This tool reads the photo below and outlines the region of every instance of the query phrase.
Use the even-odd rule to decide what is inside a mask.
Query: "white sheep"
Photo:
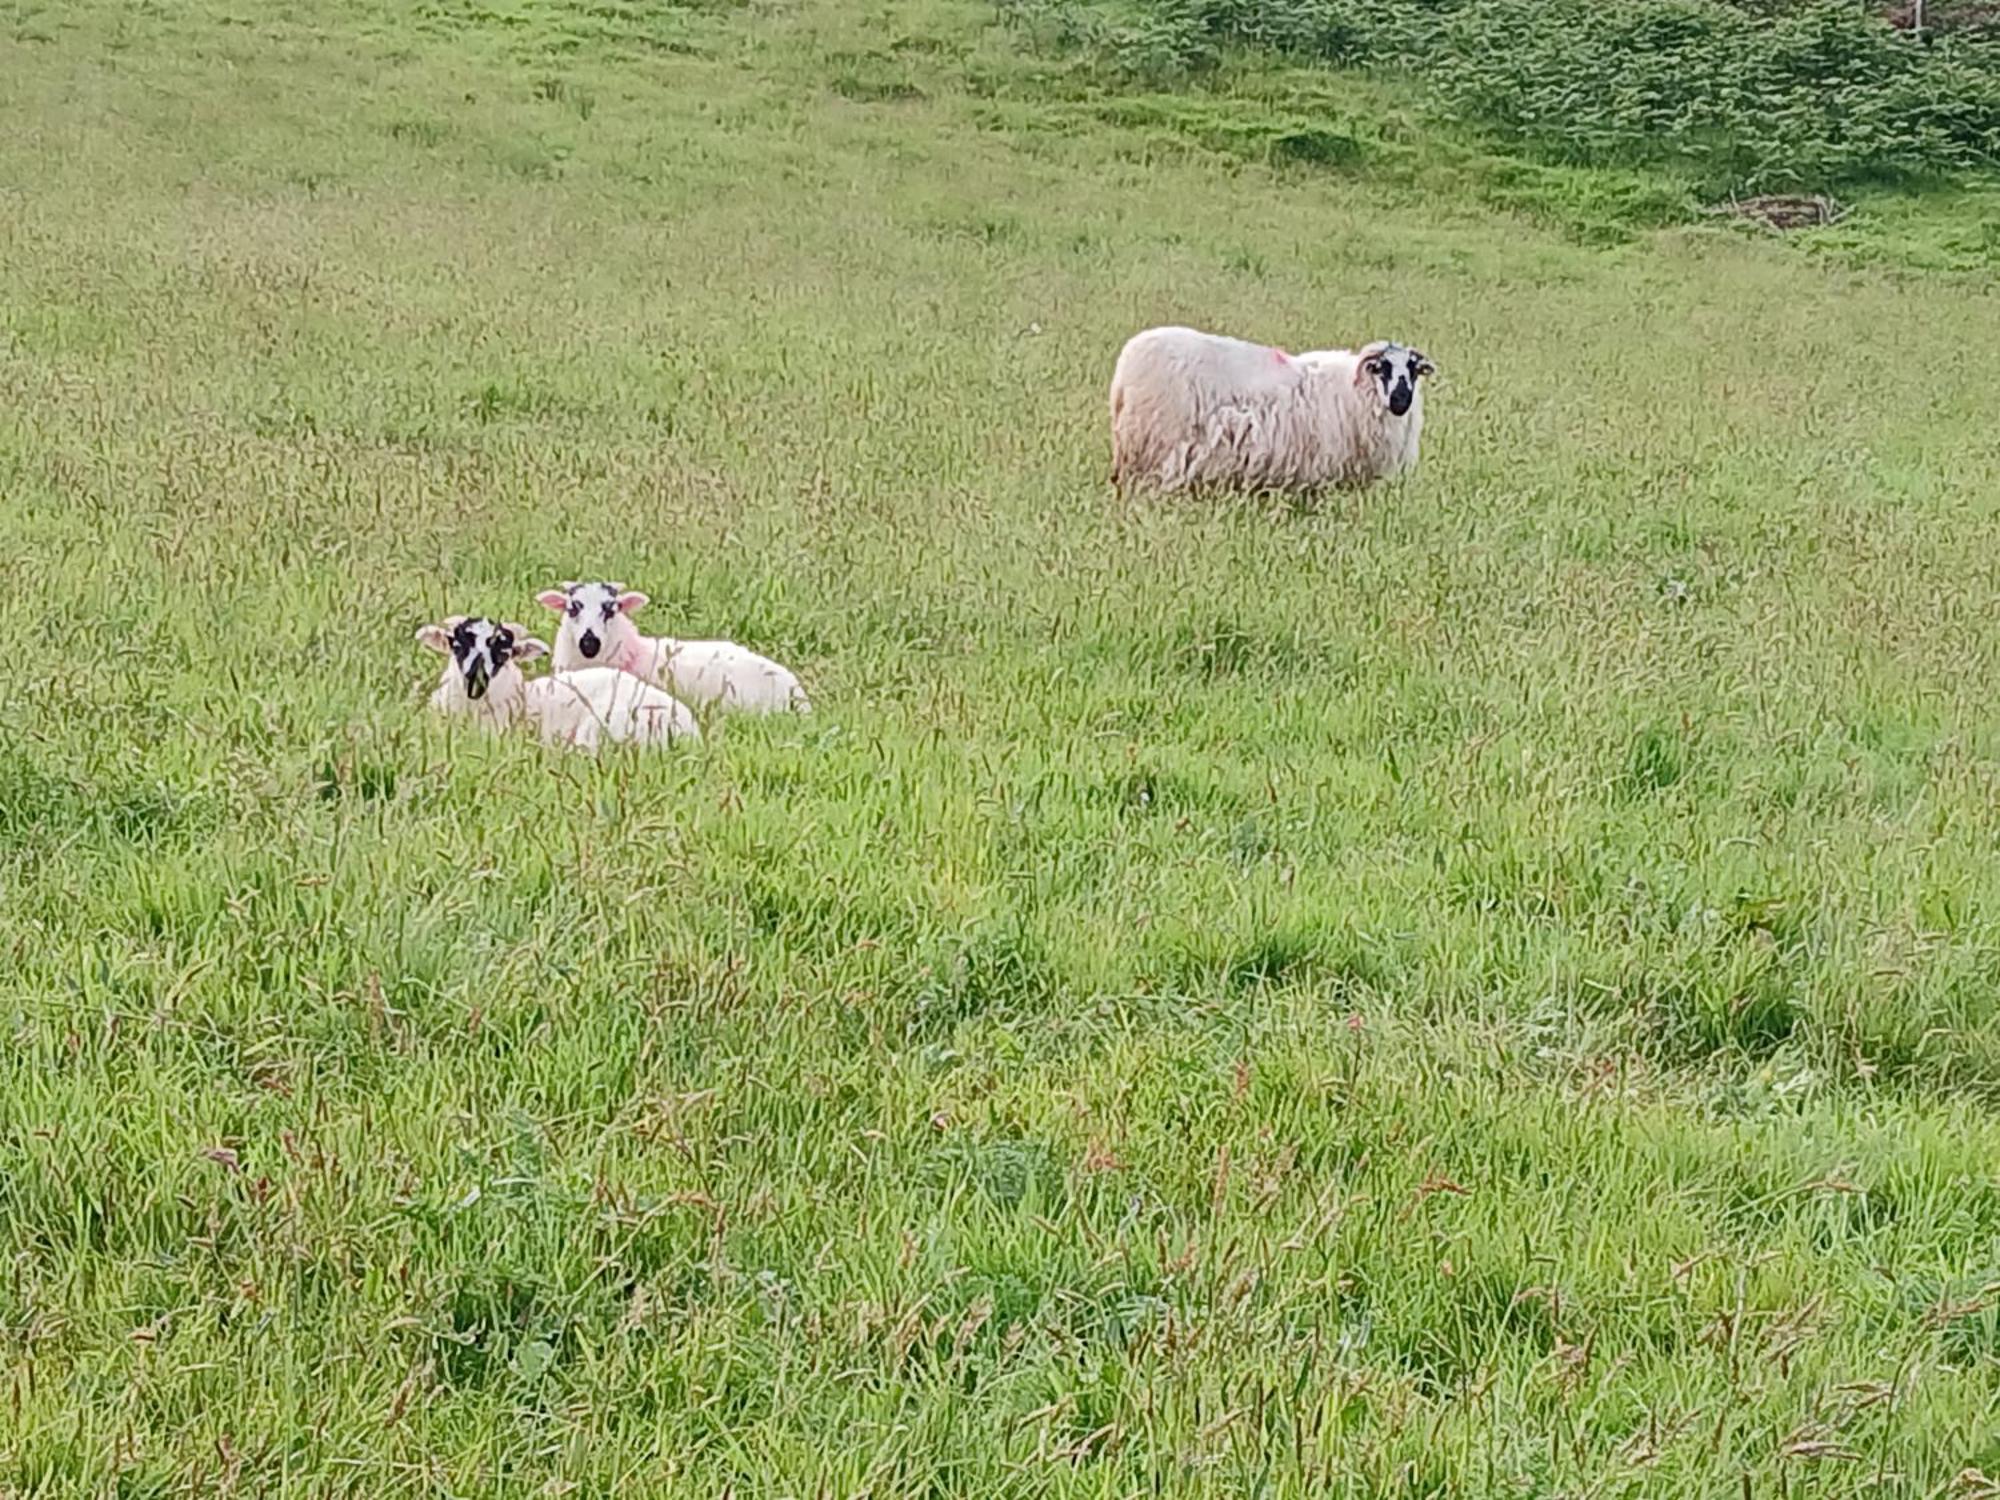
[[[480,617],[453,616],[416,632],[419,643],[448,657],[430,705],[441,714],[470,717],[496,731],[523,725],[533,728],[545,744],[566,744],[592,753],[604,741],[659,745],[683,738],[699,740],[700,728],[688,707],[649,682],[609,667],[596,667],[527,680],[517,664],[549,654],[549,647],[518,625]]]
[[[809,712],[811,707],[797,676],[785,667],[749,649],[726,640],[682,640],[642,635],[630,617],[649,602],[647,595],[609,582],[572,582],[538,594],[538,602],[562,616],[554,648],[553,666],[561,673],[596,663],[613,666],[661,685],[688,702],[750,712]]]
[[[1202,486],[1303,491],[1330,485],[1357,486],[1406,473],[1416,465],[1423,418],[1421,380],[1436,368],[1420,351],[1380,340],[1359,349],[1289,354],[1279,349],[1181,327],[1159,327],[1135,335],[1121,350],[1110,388],[1114,484],[1172,491]]]

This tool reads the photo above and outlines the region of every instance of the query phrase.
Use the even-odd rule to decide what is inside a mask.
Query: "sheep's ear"
[[[510,659],[517,662],[532,660],[548,655],[550,651],[548,644],[536,638],[519,633],[521,627],[508,627],[516,631],[516,641]]]
[[[1366,385],[1376,376],[1380,363],[1379,356],[1373,353],[1364,352],[1357,361],[1352,384],[1358,387]]]
[[[566,610],[568,599],[565,589],[548,589],[536,594],[537,601],[550,610],[560,613]]]
[[[642,608],[649,602],[649,597],[641,591],[625,591],[618,595],[617,602],[619,610],[629,616]]]
[[[450,654],[450,635],[444,626],[436,624],[428,624],[417,630],[415,638],[418,643],[429,649],[442,654]]]
[[[1420,351],[1412,349],[1413,365],[1414,372],[1419,378],[1433,376],[1436,372],[1436,365]]]

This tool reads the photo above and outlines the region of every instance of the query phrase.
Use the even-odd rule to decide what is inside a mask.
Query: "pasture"
[[[2000,547],[2000,304],[1983,278],[1696,225],[1611,237],[1481,178],[1360,82],[1255,68],[1184,111],[1344,96],[1417,163],[1397,173],[1224,149],[1097,95],[983,6],[939,0],[256,6],[28,2],[0,9],[0,882],[0,1496],[1994,1496],[2000,1486]],[[1304,348],[1400,337],[1436,359],[1422,466],[1410,482],[1302,507],[1112,499],[1103,388],[1126,335],[1171,320]],[[646,629],[748,641],[805,677],[811,719],[732,722],[697,748],[595,761],[455,731],[421,712],[437,666],[412,635],[449,611],[501,614],[553,635],[536,590],[599,575],[649,592]]]

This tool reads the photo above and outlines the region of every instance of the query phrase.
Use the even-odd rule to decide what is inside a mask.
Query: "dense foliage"
[[[1714,191],[1810,186],[1981,169],[2000,164],[2000,47],[1976,33],[1921,36],[1845,0],[1771,9],[1703,0],[1137,0],[1137,10],[1095,8],[1086,0],[1027,0],[1016,9],[1068,44],[1081,44],[1122,73],[1155,83],[1200,72],[1236,45],[1337,64],[1392,69],[1419,79],[1431,106],[1551,160],[1577,164],[1664,163],[1686,171]]]

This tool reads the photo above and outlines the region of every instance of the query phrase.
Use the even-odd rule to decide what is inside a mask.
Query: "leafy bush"
[[[1713,192],[1816,186],[2000,166],[2000,45],[1972,34],[1922,40],[1852,0],[1735,4],[1720,0],[1129,0],[1117,11],[1091,0],[1012,0],[1017,13],[1035,15],[1124,74],[1159,84],[1198,73],[1235,46],[1327,63],[1401,71],[1420,81],[1431,108],[1557,162],[1585,165],[1666,163],[1684,170]]]

